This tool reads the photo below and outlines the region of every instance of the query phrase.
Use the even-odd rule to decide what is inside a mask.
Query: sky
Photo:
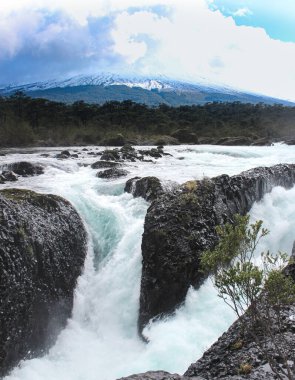
[[[295,0],[0,0],[0,84],[4,85],[49,80],[54,78],[63,79],[80,74],[96,74],[102,72],[127,73],[152,76],[164,75],[168,77],[195,82],[203,80],[252,92],[295,101]]]

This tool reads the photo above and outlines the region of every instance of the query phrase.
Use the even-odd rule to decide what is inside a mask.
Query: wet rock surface
[[[12,189],[0,190],[0,332],[0,377],[4,374],[21,359],[42,354],[55,340],[57,335],[64,326],[71,314],[73,302],[73,294],[77,278],[81,274],[86,254],[86,233],[81,219],[70,203],[58,196],[38,194],[32,191]]]
[[[17,162],[5,165],[3,165],[4,170],[8,170],[11,171],[20,176],[26,177],[29,176],[39,175],[44,173],[44,167],[41,165],[34,163],[22,161],[21,162]]]
[[[122,148],[108,149],[102,152],[100,159],[101,161],[124,162],[130,162],[143,161],[147,158],[152,158],[157,159],[169,154],[164,152],[162,147],[153,148],[145,150],[138,150],[133,147],[129,144],[125,144]]]
[[[71,155],[70,151],[66,150],[61,151],[58,155],[57,153],[56,158],[61,159],[66,159],[71,157]]]
[[[188,289],[191,285],[197,288],[201,285],[205,278],[199,267],[200,259],[202,252],[213,247],[217,241],[215,226],[232,220],[235,213],[243,214],[247,213],[255,201],[258,201],[275,186],[282,186],[289,189],[295,182],[295,165],[278,165],[268,168],[262,167],[247,171],[235,176],[222,175],[212,179],[205,179],[201,181],[189,181],[180,188],[165,194],[153,202],[149,208],[145,219],[144,232],[142,242],[142,250],[143,262],[140,299],[140,309],[138,325],[140,333],[150,319],[172,312],[184,301]]]
[[[132,178],[127,181],[125,185],[124,191],[130,193],[135,197],[143,197],[145,200],[150,201],[154,200],[160,196],[164,194],[164,190],[160,180],[156,177],[144,177],[143,178],[137,177]]]
[[[127,170],[115,168],[111,168],[97,173],[97,177],[99,178],[108,179],[113,179],[121,177],[128,175],[129,172]]]
[[[177,374],[171,374],[167,372],[163,371],[149,371],[149,372],[133,375],[126,377],[118,379],[119,380],[182,380],[180,379],[184,380],[186,379]]]
[[[14,182],[18,180],[18,178],[16,174],[12,171],[5,170],[1,173],[0,178],[0,183],[5,183],[6,181],[10,182]]]
[[[255,380],[274,380],[278,378],[272,371],[264,356],[261,351],[253,340],[253,338],[245,326],[247,326],[247,314],[244,324],[241,324],[241,319],[238,320],[214,343],[196,363],[192,363],[184,375],[189,378],[193,378],[198,375],[207,380],[217,380],[221,379],[236,380],[248,379]],[[290,342],[294,341],[295,321],[290,316],[295,315],[295,305],[284,308],[284,317],[282,318],[283,324],[280,331],[284,331],[284,338]],[[295,357],[295,344],[291,344],[288,353],[288,360],[293,361]],[[249,373],[242,373],[248,367]],[[278,355],[275,355],[276,359],[280,362]]]
[[[94,169],[110,168],[117,167],[121,166],[121,164],[117,162],[111,161],[105,161],[101,160],[96,162],[91,165],[91,168]]]

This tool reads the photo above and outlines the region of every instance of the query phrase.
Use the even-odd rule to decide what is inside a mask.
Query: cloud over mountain
[[[7,4],[0,4],[0,70],[2,83],[32,81],[75,74],[104,71],[127,72],[131,70],[143,74],[163,74],[177,78],[193,80],[204,77],[213,82],[225,84],[250,91],[263,93],[272,96],[295,100],[295,43],[272,40],[262,28],[236,25],[233,17],[224,15],[217,9],[212,9],[205,0],[186,0],[181,2],[174,0],[152,0],[148,2],[140,0],[103,0],[99,1],[89,0],[64,0],[61,5],[55,0],[25,0],[21,2],[12,0]]]

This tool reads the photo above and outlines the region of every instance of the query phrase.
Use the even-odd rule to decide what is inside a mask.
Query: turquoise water
[[[52,157],[42,158],[39,151],[28,152],[11,152],[5,157],[0,157],[0,163],[22,160],[29,160],[46,165],[45,175],[37,177],[20,179],[19,183],[4,186],[15,186],[62,195],[73,203],[83,219],[89,235],[88,253],[83,274],[79,279],[75,292],[73,315],[54,346],[44,357],[22,362],[5,380],[111,380],[137,372],[159,369],[181,373],[207,349],[234,320],[233,312],[218,298],[210,281],[206,282],[199,291],[189,290],[184,305],[176,311],[175,315],[165,320],[152,323],[144,330],[150,341],[147,345],[137,337],[137,318],[138,314],[141,268],[141,237],[148,203],[139,198],[135,199],[123,191],[126,178],[112,181],[95,178],[96,171],[78,164],[95,162],[94,158],[85,153],[77,160],[60,161]],[[131,172],[128,177],[154,175],[165,181],[172,180],[180,183],[193,178],[211,177],[224,173],[232,175],[256,166],[271,165],[281,162],[295,162],[295,151],[293,147],[279,145],[274,147],[240,147],[184,146],[167,148],[173,157],[167,156],[154,163],[133,163],[126,168]],[[295,188],[287,191],[276,187],[270,194],[266,195],[262,201],[254,205],[251,211],[251,219],[263,219],[271,232],[258,249],[284,250],[290,252],[294,240],[295,222]],[[52,149],[47,151],[53,156]]]

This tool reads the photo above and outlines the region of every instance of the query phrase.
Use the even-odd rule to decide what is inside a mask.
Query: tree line
[[[103,105],[86,103],[82,100],[71,104],[56,102],[41,98],[32,98],[22,92],[17,92],[7,97],[0,97],[0,146],[20,146],[46,143],[55,145],[62,144],[98,144],[108,138],[120,133],[129,138],[145,137],[169,135],[178,129],[184,128],[200,137],[226,137],[231,136],[268,137],[272,138],[284,136],[295,137],[295,107],[290,107],[279,105],[254,104],[237,102],[228,103],[212,102],[202,105],[197,105],[173,107],[163,104],[156,107],[152,107],[130,101],[116,102],[118,101],[107,102]]]

